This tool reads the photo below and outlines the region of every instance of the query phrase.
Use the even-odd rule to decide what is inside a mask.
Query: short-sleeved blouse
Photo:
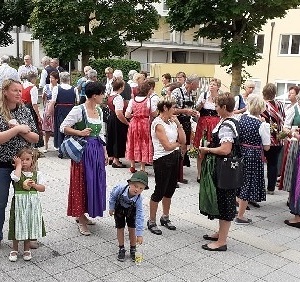
[[[24,148],[26,146],[31,146],[31,143],[27,141],[22,137],[20,135],[16,135],[7,142],[0,145],[0,162],[10,162],[20,149]],[[16,120],[20,124],[24,124],[29,126],[32,132],[37,133],[37,129],[29,109],[22,105],[20,105],[10,112],[11,118]],[[9,126],[4,118],[0,113],[0,132],[3,132],[9,130]]]

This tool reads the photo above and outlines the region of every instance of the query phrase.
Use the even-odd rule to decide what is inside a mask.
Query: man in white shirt
[[[19,76],[17,70],[9,66],[8,64],[10,60],[9,56],[5,55],[3,55],[0,59],[1,64],[0,69],[0,89],[2,86],[3,81],[8,79],[12,79],[16,81],[20,81]]]
[[[42,58],[42,62],[43,68],[41,75],[40,83],[39,84],[39,88],[44,88],[45,85],[50,83],[50,73],[48,70],[50,66],[50,61],[51,59],[47,56],[46,56]],[[47,84],[47,78],[49,74],[49,80]]]
[[[30,71],[31,72],[38,74],[38,72],[37,67],[33,66],[32,63],[31,57],[29,55],[25,55],[24,58],[24,65],[20,66],[18,70],[18,74],[21,80],[25,80],[27,79],[27,75]]]

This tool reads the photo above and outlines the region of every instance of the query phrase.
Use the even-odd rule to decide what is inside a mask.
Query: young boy
[[[133,174],[131,178],[127,181],[129,185],[119,184],[114,187],[110,194],[109,205],[109,212],[110,216],[114,215],[115,223],[117,230],[117,237],[119,245],[118,261],[125,261],[124,235],[125,221],[126,221],[128,227],[130,243],[130,256],[133,261],[135,261],[136,243],[142,244],[143,240],[142,236],[144,227],[144,220],[142,200],[141,194],[145,189],[149,189],[148,184],[148,177],[146,173],[142,171],[138,171]]]

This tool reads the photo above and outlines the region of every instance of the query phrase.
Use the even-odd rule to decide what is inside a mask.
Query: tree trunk
[[[243,67],[241,63],[234,63],[236,64],[232,64],[232,80],[230,88],[230,92],[235,96],[240,94],[241,81],[242,81],[241,77],[242,67]]]
[[[82,50],[82,67],[81,71],[83,72],[83,68],[89,64],[89,50],[90,49],[86,48]]]

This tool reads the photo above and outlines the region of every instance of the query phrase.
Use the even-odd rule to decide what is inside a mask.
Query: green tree
[[[153,29],[157,29],[159,16],[152,4],[158,0],[153,1],[147,0],[128,0],[124,1],[114,0],[49,0],[33,0],[35,7],[31,17],[30,22],[33,32],[33,37],[40,40],[48,55],[58,57],[66,61],[74,60],[81,52],[83,65],[87,65],[90,57],[99,58],[108,58],[114,56],[123,56],[127,53],[126,41],[131,40],[135,40],[141,42],[150,38],[153,32]]]
[[[9,32],[12,30],[13,26],[19,27],[22,25],[26,25],[27,22],[33,9],[33,5],[31,0],[2,0],[0,3],[0,47],[8,46],[14,42]]]
[[[295,8],[300,4],[300,0],[203,0],[167,0],[167,4],[169,8],[168,20],[173,30],[180,31],[184,31],[195,27],[198,29],[195,33],[195,40],[199,37],[205,37],[211,39],[222,39],[221,47],[222,51],[220,64],[223,66],[229,66],[232,74],[231,93],[238,94],[241,83],[241,73],[244,65],[254,65],[261,58],[258,54],[258,50],[254,44],[254,35],[259,32],[267,21],[271,19],[284,17],[288,9]]]

